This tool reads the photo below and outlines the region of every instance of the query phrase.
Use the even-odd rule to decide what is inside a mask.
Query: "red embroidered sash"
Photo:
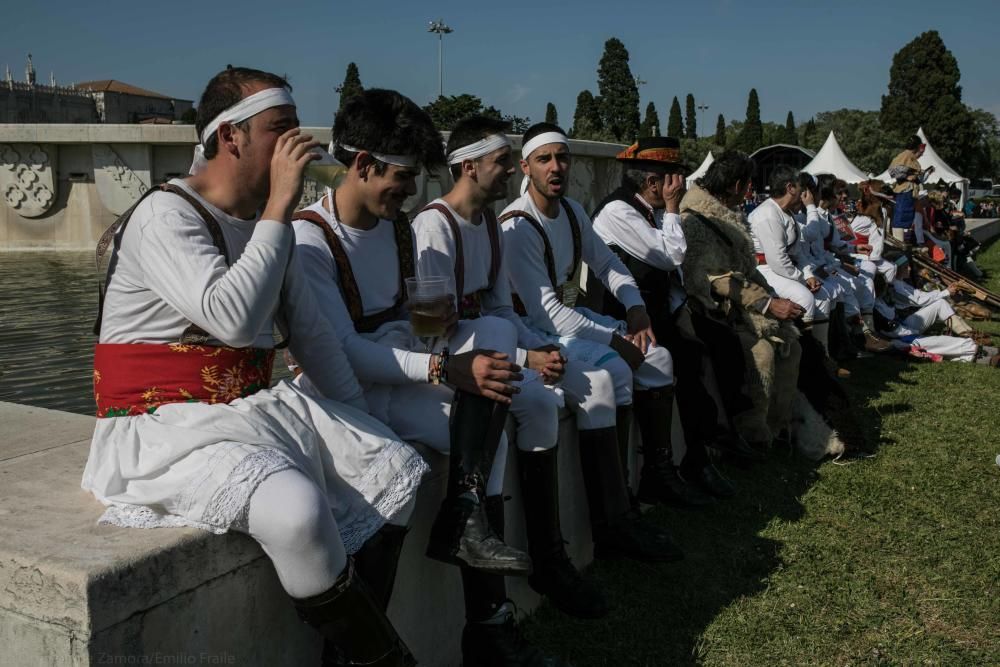
[[[174,343],[170,344],[96,344],[94,359],[94,390],[98,418],[152,414],[160,405],[182,402],[227,403],[239,398],[249,396],[270,386],[274,354],[274,349],[218,347]]]

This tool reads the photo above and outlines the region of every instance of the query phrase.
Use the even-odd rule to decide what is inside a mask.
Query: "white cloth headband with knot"
[[[196,147],[193,161],[189,170],[189,174],[196,174],[206,166],[207,162],[204,156],[204,145],[216,132],[222,123],[238,123],[246,120],[270,108],[287,105],[296,106],[294,101],[287,88],[269,88],[247,96],[215,117],[204,129],[201,134],[201,143]]]
[[[465,160],[477,159],[504,147],[510,146],[510,142],[504,134],[498,133],[483,138],[471,144],[456,149],[447,155],[447,162],[449,166],[459,164]]]
[[[358,148],[344,143],[335,144],[331,141],[330,146],[331,154],[336,146],[353,153],[367,152],[374,158],[382,162],[406,168],[415,168],[418,164],[418,160],[416,155],[398,155],[381,153],[362,148]]]
[[[530,155],[538,148],[544,145],[555,143],[561,143],[568,146],[568,139],[564,134],[557,132],[545,132],[534,137],[522,146],[521,153],[523,159],[527,160]]]

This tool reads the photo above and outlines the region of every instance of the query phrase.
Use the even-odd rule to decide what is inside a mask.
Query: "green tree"
[[[814,119],[810,117],[805,126],[802,135],[801,145],[812,150],[816,135],[816,124]]]
[[[792,145],[799,145],[794,118],[792,111],[789,111],[786,120],[784,131],[784,141],[782,142]]]
[[[599,140],[603,135],[603,125],[599,106],[597,101],[589,90],[583,90],[578,95],[574,117],[573,126],[570,131],[570,136],[574,138],[592,140]]]
[[[461,94],[450,96],[440,96],[433,102],[425,106],[424,110],[430,115],[436,127],[440,130],[451,130],[457,122],[468,116],[476,114],[483,114],[501,119],[500,111],[492,107],[484,107],[482,101],[479,97],[469,94]]]
[[[192,107],[184,112],[180,117],[180,121],[185,124],[195,124],[197,119],[197,112],[196,108]]]
[[[818,150],[826,140],[830,132],[834,132],[845,155],[857,166],[866,172],[878,174],[885,170],[892,158],[899,150],[887,137],[880,124],[878,111],[868,111],[853,109],[840,109],[840,110],[816,113],[811,141],[803,143],[811,150]]]
[[[545,122],[554,124],[558,125],[558,115],[556,107],[553,103],[549,102],[546,107],[545,118]]]
[[[668,119],[667,136],[673,137],[679,139],[684,137],[684,131],[680,105],[677,97],[675,96],[672,101]]]
[[[717,146],[725,147],[727,143],[726,132],[726,126],[723,114],[718,115],[714,141]]]
[[[755,88],[750,90],[748,98],[746,117],[741,130],[733,146],[747,153],[752,153],[764,145],[764,134],[760,116],[760,107],[758,94]]]
[[[697,123],[695,99],[693,95],[689,93],[686,98],[685,117],[685,137],[692,139],[697,139]]]
[[[651,100],[647,105],[644,118],[640,126],[638,137],[644,137],[661,136],[660,123],[657,111],[654,104]]]
[[[522,134],[532,125],[530,117],[521,117],[516,115],[506,114],[499,116],[511,125],[510,132],[514,134]]]
[[[343,83],[335,89],[340,95],[338,111],[343,108],[347,100],[364,91],[360,78],[358,67],[354,62],[350,62],[347,67],[345,77]]]
[[[959,84],[960,72],[957,61],[936,31],[928,31],[921,34],[894,55],[890,72],[888,94],[882,97],[880,116],[881,125],[897,148],[921,126],[941,157],[963,175],[972,176],[971,169],[975,168],[977,150],[981,144],[974,117],[962,102],[962,89]]]
[[[604,130],[616,141],[629,142],[634,140],[638,132],[640,121],[638,87],[629,66],[629,55],[623,43],[615,37],[606,41],[603,54],[598,67],[599,106]]]

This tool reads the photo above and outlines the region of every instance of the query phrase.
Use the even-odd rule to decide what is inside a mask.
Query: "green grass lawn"
[[[915,362],[888,357],[850,362],[853,377],[846,383],[879,454],[872,460],[817,465],[783,452],[751,471],[727,470],[741,490],[739,497],[702,512],[659,509],[649,515],[673,531],[687,553],[685,562],[653,566],[629,562],[598,562],[586,572],[606,590],[616,609],[601,621],[576,621],[545,605],[525,623],[528,636],[549,651],[567,656],[577,665],[1000,665],[1000,470],[994,461],[1000,449],[1000,370],[972,364]],[[1000,242],[983,252],[979,264],[994,276],[988,286],[1000,292]],[[1000,321],[975,325],[1000,335]]]

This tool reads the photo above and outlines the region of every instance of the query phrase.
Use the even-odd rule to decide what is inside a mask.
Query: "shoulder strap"
[[[455,245],[455,255],[454,272],[456,297],[460,303],[464,295],[464,245],[458,224],[456,220],[448,207],[438,203],[431,203],[422,208],[421,213],[432,209],[443,215],[452,233]]]
[[[499,223],[495,212],[491,207],[487,207],[483,212],[484,222],[487,226],[487,231],[491,247],[491,264],[489,274],[487,289],[491,290],[495,285],[498,278],[501,260],[501,248],[499,230]]]
[[[413,230],[409,218],[401,209],[393,223],[399,268],[399,288],[395,308],[401,306],[407,300],[406,279],[415,277],[414,247]]]
[[[522,218],[530,224],[540,236],[543,243],[544,257],[549,278],[552,288],[556,289],[559,285],[555,267],[554,257],[551,245],[548,237],[541,225],[531,214],[525,211],[516,209],[508,211],[501,215],[498,221],[501,223],[516,217]]]
[[[110,244],[114,243],[114,249],[103,282],[99,282],[99,293],[98,312],[93,331],[95,335],[100,335],[106,290],[117,263],[117,255],[124,232],[135,210],[141,202],[155,192],[168,192],[179,196],[192,206],[206,224],[214,244],[229,266],[230,259],[221,226],[211,213],[198,200],[183,189],[172,184],[165,183],[149,189],[126,211],[110,226],[104,231],[97,244],[95,260],[99,269]],[[182,335],[182,339],[191,335],[196,337],[203,334],[199,328],[192,324]]]
[[[570,224],[573,246],[573,261],[567,276],[567,280],[571,279],[581,264],[582,254],[581,232],[578,220],[570,204],[567,199],[561,198],[560,202],[567,215]]]
[[[292,215],[292,219],[310,222],[321,230],[338,270],[339,278],[338,284],[350,316],[353,322],[357,322],[363,315],[364,311],[359,289],[349,258],[340,239],[322,215],[315,211],[301,210]]]

